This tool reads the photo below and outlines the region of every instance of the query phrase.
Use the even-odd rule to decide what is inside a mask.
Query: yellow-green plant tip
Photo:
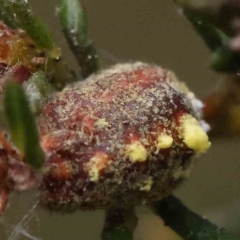
[[[30,165],[35,168],[39,168],[43,165],[44,161],[44,154],[40,146],[39,141],[38,133],[35,120],[31,112],[28,101],[21,86],[18,84],[13,82],[8,85],[7,84],[4,101],[5,111],[6,117],[8,121],[11,133],[12,140],[14,144],[18,147],[20,151],[24,154],[26,162]]]
[[[81,3],[81,1],[77,0],[61,0],[59,11],[59,17],[61,26],[69,45],[77,59],[78,63],[81,68],[82,76],[85,78],[91,74],[97,71],[98,67],[98,58],[94,46],[92,42],[88,36],[88,32],[87,21],[84,9]]]
[[[47,97],[46,96],[54,91],[50,84],[48,78],[47,80],[45,73],[43,71],[40,71],[33,73],[33,75],[29,78],[28,82],[33,82],[35,84],[39,91],[43,96],[43,97]]]
[[[39,71],[34,73],[33,73],[31,77],[29,78],[27,82],[24,83],[24,87],[25,93],[29,101],[31,111],[36,115],[38,115],[41,111],[44,103],[44,99],[50,94],[54,91],[54,87],[50,85],[49,81],[46,77],[45,73],[43,71]]]
[[[54,39],[51,32],[45,24],[37,17],[35,15],[32,11],[29,5],[28,1],[22,0],[4,0],[5,6],[5,7],[9,12],[15,20],[19,27],[26,31],[31,38],[41,47],[46,49],[56,57],[60,57],[60,53],[57,47],[56,47]]]

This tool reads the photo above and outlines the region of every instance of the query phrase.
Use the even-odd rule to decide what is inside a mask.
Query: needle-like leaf
[[[39,144],[39,140],[38,133],[36,125],[35,120],[30,110],[29,104],[27,99],[21,86],[13,82],[8,85],[6,89],[4,102],[5,108],[6,117],[8,121],[11,133],[12,139],[14,143],[24,155],[26,162],[35,168],[39,168],[43,165],[44,161],[44,154]]]
[[[80,0],[61,0],[61,4],[59,10],[59,15],[60,21],[62,28],[70,47],[76,57],[81,68],[83,78],[87,77],[98,69],[98,60],[97,56],[96,51],[92,42],[88,36],[88,32],[87,21],[84,9],[82,5]]]
[[[230,46],[231,38],[228,33],[223,30],[218,28],[211,18],[205,16],[204,12],[188,6],[188,2],[184,0],[173,0],[183,8],[183,13],[191,23],[196,31],[204,41],[209,48],[212,52],[211,59],[211,67],[215,70],[221,72],[228,72],[226,73],[238,71],[240,67],[240,54],[232,50]],[[211,15],[208,12],[207,15]]]
[[[220,228],[212,223],[206,219],[199,216],[191,211],[186,207],[174,196],[170,196],[163,200],[153,204],[153,208],[156,214],[162,218],[166,225],[170,227],[186,240],[239,240],[239,239],[226,232],[224,229]]]
[[[4,0],[5,2],[5,7],[7,10],[11,15],[11,16],[16,22],[20,28],[24,29],[33,40],[41,47],[49,51],[51,57],[54,58],[58,59],[59,58],[61,54],[55,43],[55,41],[51,32],[45,24],[35,15],[31,9],[29,4],[28,1],[24,0]]]
[[[17,25],[14,20],[14,19],[8,10],[5,6],[4,4],[4,0],[0,0],[0,20],[4,22],[7,25],[13,29],[14,29],[18,26]]]

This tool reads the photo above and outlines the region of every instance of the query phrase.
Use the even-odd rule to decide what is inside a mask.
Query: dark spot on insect
[[[29,48],[35,49],[37,47],[33,44],[28,44]]]
[[[45,52],[40,52],[39,55],[39,57],[45,57],[46,56]]]

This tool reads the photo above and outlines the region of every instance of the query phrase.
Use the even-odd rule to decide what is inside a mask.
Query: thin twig
[[[105,223],[102,233],[102,240],[133,240],[133,236],[132,232],[129,227],[126,223],[130,216],[134,214],[134,210],[132,209],[128,210],[124,209],[111,209],[106,212],[106,216]]]

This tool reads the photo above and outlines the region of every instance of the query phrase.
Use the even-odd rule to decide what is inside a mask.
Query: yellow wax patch
[[[134,163],[137,162],[142,162],[146,160],[147,158],[147,151],[145,147],[139,142],[135,142],[127,146],[126,152],[126,156],[129,157],[130,161]]]
[[[99,179],[99,172],[106,167],[108,163],[107,158],[108,158],[107,154],[101,153],[96,153],[96,155],[91,158],[90,159],[88,164],[87,165],[88,172],[90,180],[90,181],[97,182]]]
[[[100,128],[108,127],[109,125],[109,123],[105,120],[107,119],[102,118],[98,120],[95,122],[95,125],[99,127]]]
[[[169,148],[171,147],[173,142],[173,138],[170,136],[166,134],[163,134],[159,136],[157,140],[157,146],[158,150],[163,149]]]
[[[99,170],[97,166],[95,165],[93,165],[90,170],[89,173],[89,175],[90,181],[97,182],[99,179]]]
[[[211,144],[209,141],[209,139],[206,133],[202,128],[197,120],[189,114],[184,114],[181,120],[182,122],[181,126],[183,131],[183,136],[185,144],[191,149],[195,150],[197,152],[204,153],[208,150],[211,145]]]
[[[144,181],[141,188],[139,189],[142,191],[150,191],[152,187],[153,183],[153,179],[154,178],[150,177],[148,179]]]

